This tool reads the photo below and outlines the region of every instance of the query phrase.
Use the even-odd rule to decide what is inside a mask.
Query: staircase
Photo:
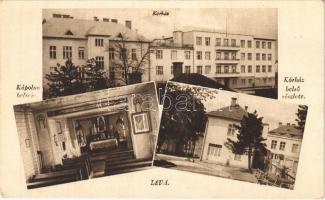
[[[134,156],[133,151],[124,151],[114,154],[112,154],[107,157],[105,169],[105,176],[110,175],[119,174],[136,171],[146,169],[151,167],[152,165],[152,159],[144,158],[146,159],[135,159]]]

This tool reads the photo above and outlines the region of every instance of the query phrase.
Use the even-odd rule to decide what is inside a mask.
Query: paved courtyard
[[[250,172],[246,169],[231,167],[213,163],[209,163],[202,161],[198,159],[188,158],[175,156],[162,154],[156,154],[155,159],[156,160],[158,160],[167,161],[168,165],[166,165],[166,167],[179,170],[188,171],[196,173],[221,177],[227,178],[244,181],[248,182],[257,183],[257,180],[253,174],[249,173]]]

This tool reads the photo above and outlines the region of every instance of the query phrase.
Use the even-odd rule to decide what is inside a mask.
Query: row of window
[[[156,59],[163,59],[163,50],[156,50]],[[177,58],[177,50],[172,50],[171,53],[170,57],[172,60],[176,60]],[[184,51],[184,56],[186,60],[190,60],[191,58],[191,51]]]
[[[121,61],[122,60],[129,59],[127,58],[126,58],[128,54],[127,53],[127,49],[125,48],[121,48],[121,52],[118,52],[114,49],[116,48],[109,48],[109,60],[113,60],[115,59],[115,55],[118,54]],[[137,60],[137,50],[135,49],[131,49],[131,59],[133,60]]]
[[[72,46],[63,46],[62,55],[63,59],[73,58],[72,57]],[[55,46],[50,46],[49,49],[49,55],[50,59],[57,59],[57,47]],[[85,57],[85,48],[83,47],[78,47],[78,58],[80,59],[84,59]]]
[[[299,151],[299,145],[297,144],[292,144],[291,151],[293,153],[298,153]],[[286,143],[287,142],[281,141],[279,145],[279,150],[284,151],[285,151]],[[272,140],[271,143],[271,149],[277,149],[277,147],[278,141],[276,140]]]
[[[237,66],[235,65],[223,65],[217,64],[216,69],[216,74],[229,73],[238,73],[237,70]],[[241,73],[246,73],[246,69],[247,69],[247,73],[252,73],[252,67],[253,66],[249,65],[246,67],[245,65],[241,65]],[[258,73],[262,72],[265,73],[266,71],[266,65],[263,65],[261,71],[261,67],[262,66],[258,65],[256,67],[256,72]],[[163,66],[156,66],[156,75],[163,75]],[[196,67],[196,73],[202,74],[203,72],[203,66],[200,66],[200,65]],[[210,74],[211,72],[211,65],[206,65],[205,68],[205,74]],[[185,73],[191,73],[191,66],[185,66]],[[272,72],[272,65],[268,65],[267,68],[267,72]],[[171,74],[173,74],[173,68],[171,65]],[[222,69],[223,67],[223,71]]]
[[[249,84],[249,85],[253,84],[253,83],[257,85],[262,84],[269,84],[273,83],[273,78],[269,77],[270,78],[263,77],[265,78],[259,78],[251,79],[253,78],[244,79],[246,78],[236,79],[237,78],[232,79],[232,85],[235,85],[240,84],[240,86],[245,86],[243,85]],[[237,82],[240,80],[240,83]]]
[[[208,156],[213,158],[214,157],[220,157],[222,152],[222,145],[210,144],[209,145],[207,154]],[[237,154],[234,154],[234,160],[241,161],[241,155]]]
[[[222,39],[220,38],[216,38],[215,42],[215,46],[224,46],[239,47],[237,44],[237,40],[235,39],[224,38],[223,41],[223,45],[222,43]],[[272,49],[272,42],[260,41],[256,41],[255,43],[255,47],[258,48],[267,49]],[[240,47],[243,48],[252,48],[252,40],[240,40]],[[204,42],[205,46],[210,46],[211,44],[211,38],[209,37],[204,37]],[[201,45],[203,44],[203,37],[198,37],[200,36],[196,37],[196,45],[200,46]]]

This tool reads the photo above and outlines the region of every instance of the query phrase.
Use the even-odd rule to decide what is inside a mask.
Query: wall
[[[51,72],[51,67],[56,67],[58,63],[62,65],[64,65],[67,59],[63,59],[63,46],[72,46],[72,62],[76,65],[85,65],[88,57],[87,52],[88,45],[87,40],[71,39],[63,39],[47,38],[43,38],[43,86],[47,87],[47,81],[45,78],[45,74],[49,74],[50,70]],[[56,59],[50,59],[49,50],[50,46],[56,46]],[[78,48],[80,47],[84,47],[85,49],[85,59],[79,59],[78,52]]]
[[[232,136],[227,136],[227,133],[229,124],[238,123],[240,123],[238,121],[228,120],[223,119],[219,118],[209,117],[208,119],[208,123],[206,133],[204,140],[204,144],[202,158],[203,161],[220,163],[226,165],[228,162],[230,166],[233,166],[247,168],[248,166],[248,159],[247,155],[241,155],[241,161],[234,160],[234,154],[224,145],[227,140],[228,137],[233,140],[236,140],[236,133]],[[209,143],[221,145],[222,146],[221,151],[220,157],[217,157],[213,160],[208,160],[208,151]]]
[[[34,140],[36,138],[31,134],[36,133],[36,127],[32,124],[34,124],[33,116],[32,112],[28,112],[20,111],[15,110],[15,115],[17,131],[20,145],[20,149],[23,161],[24,171],[26,179],[27,179],[32,176],[39,172],[38,162],[37,159],[38,159],[36,154],[38,142]],[[29,139],[29,147],[26,146],[26,142],[25,139]]]

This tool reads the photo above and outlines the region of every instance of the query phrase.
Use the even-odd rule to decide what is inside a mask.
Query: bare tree
[[[134,83],[141,82],[141,77],[145,69],[149,69],[148,64],[149,66],[149,57],[150,51],[149,46],[149,42],[140,36],[136,36],[136,40],[128,38],[126,33],[119,33],[110,43],[110,51],[114,51],[114,56],[112,64],[112,70],[113,74],[117,72],[121,73],[120,77],[113,77],[118,81],[122,81],[126,85]],[[114,57],[118,55],[118,58]]]

